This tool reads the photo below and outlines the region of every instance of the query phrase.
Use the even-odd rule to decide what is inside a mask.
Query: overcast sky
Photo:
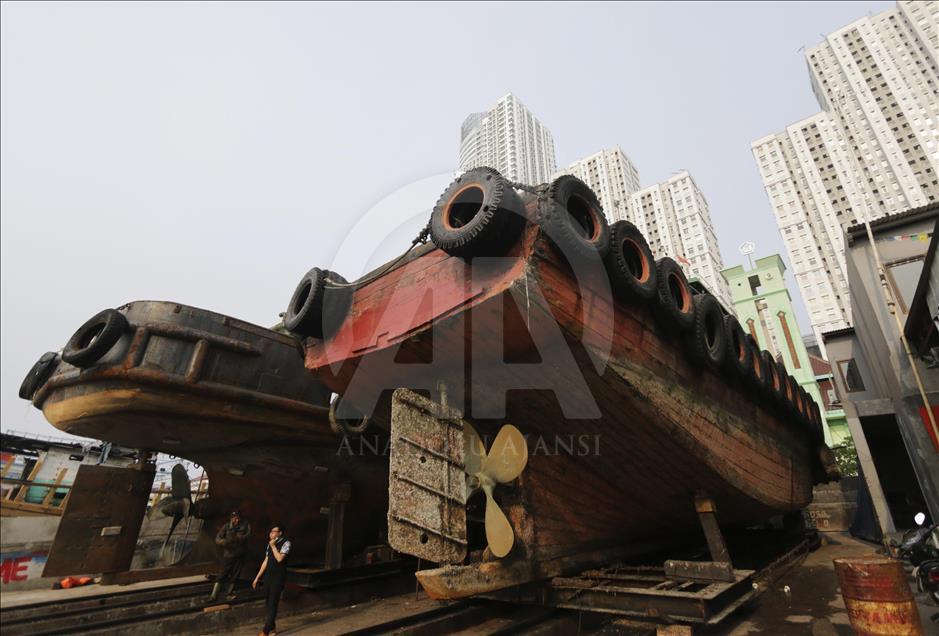
[[[25,373],[44,351],[60,349],[79,325],[101,309],[137,299],[174,300],[270,326],[284,309],[298,279],[309,267],[337,262],[340,274],[355,275],[355,260],[373,262],[401,250],[420,226],[458,162],[460,124],[469,112],[483,110],[512,90],[553,133],[559,166],[618,143],[638,167],[643,186],[664,180],[678,170],[689,169],[708,200],[726,267],[743,262],[737,246],[752,239],[760,256],[784,250],[750,150],[750,142],[818,111],[801,49],[857,18],[891,7],[889,2],[673,4],[444,4],[60,3],[2,3],[0,158],[2,269],[0,397],[3,429],[57,433],[16,391]],[[799,298],[800,331],[811,331]]]

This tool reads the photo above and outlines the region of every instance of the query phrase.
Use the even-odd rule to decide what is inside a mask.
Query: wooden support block
[[[330,504],[328,511],[328,521],[325,563],[327,569],[338,569],[342,564],[344,529],[344,521],[346,505],[351,499],[351,484],[347,483],[336,484],[331,493]]]
[[[698,491],[695,496],[695,506],[710,552],[713,561],[731,563],[731,559],[716,518],[716,504],[702,491]]]

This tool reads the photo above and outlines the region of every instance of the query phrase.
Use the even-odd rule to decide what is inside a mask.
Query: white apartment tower
[[[863,196],[849,176],[853,174],[852,161],[838,131],[838,124],[826,113],[822,112],[788,127],[785,132],[764,138],[753,143],[753,151],[757,159],[765,188],[770,198],[777,223],[788,253],[794,276],[804,300],[817,341],[822,342],[821,333],[846,327],[851,321],[843,238],[844,227],[857,223],[864,208]]]
[[[510,180],[532,185],[547,182],[556,171],[554,143],[550,131],[510,92],[498,100],[488,112],[471,113],[461,127],[460,170],[484,166],[496,169]]]
[[[858,20],[829,35],[824,42],[806,51],[812,87],[824,111],[752,143],[752,148],[818,342],[822,333],[851,325],[850,302],[846,279],[843,237],[844,228],[864,220],[866,215],[876,218],[926,204],[939,198],[939,70],[937,66],[939,3],[935,0],[920,2],[899,2],[895,8]]]
[[[631,195],[639,189],[639,175],[635,166],[619,147],[615,146],[601,151],[570,164],[562,173],[574,175],[586,183],[597,195],[606,215],[611,222],[627,219]]]
[[[706,200],[689,173],[682,171],[663,182],[642,189],[630,195],[629,219],[642,231],[655,257],[669,256],[677,261],[689,277],[699,279],[730,313],[734,313],[732,299],[727,282],[721,273],[724,267]]]

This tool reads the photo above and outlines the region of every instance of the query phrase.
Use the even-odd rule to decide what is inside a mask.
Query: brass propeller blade
[[[464,422],[464,464],[467,477],[467,497],[480,486],[486,495],[485,518],[485,530],[490,551],[498,558],[506,556],[510,551],[514,543],[514,531],[508,519],[494,499],[492,493],[496,483],[508,483],[518,477],[527,464],[528,450],[525,438],[517,428],[509,424],[502,426],[487,455],[484,444],[476,431],[468,422]]]
[[[483,471],[495,482],[504,484],[510,482],[520,475],[527,463],[528,454],[527,445],[524,437],[518,429],[510,424],[506,424],[500,429],[486,458]]]
[[[464,435],[464,461],[465,471],[467,475],[474,475],[478,473],[483,472],[486,460],[486,449],[481,439],[476,431],[468,422],[464,422],[463,437]]]
[[[508,554],[514,543],[514,534],[511,524],[502,510],[492,497],[492,486],[485,486],[484,490],[487,500],[485,514],[485,530],[489,548],[494,556],[501,558]]]

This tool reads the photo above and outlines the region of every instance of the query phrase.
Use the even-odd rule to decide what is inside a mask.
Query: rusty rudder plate
[[[389,543],[394,550],[436,563],[461,563],[467,553],[466,526],[466,481],[464,467],[463,421],[459,413],[407,389],[398,389],[393,393],[390,462],[388,529]]]
[[[42,576],[61,576],[118,572],[129,570],[148,501],[155,472],[154,465],[148,464],[139,468],[130,468],[90,465],[81,465],[76,475],[68,502],[57,530]]]

